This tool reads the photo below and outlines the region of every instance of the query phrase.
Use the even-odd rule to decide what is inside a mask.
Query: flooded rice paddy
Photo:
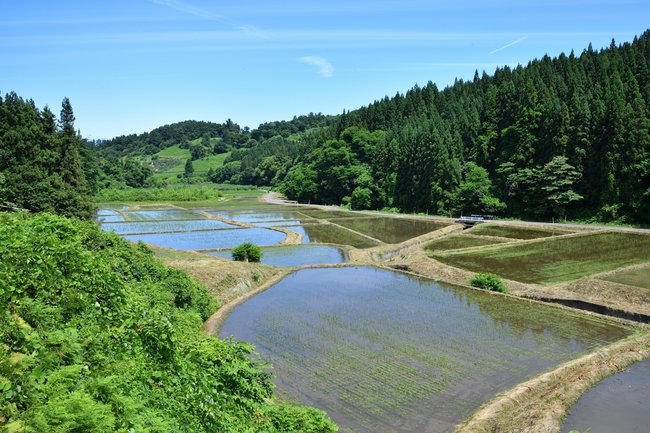
[[[189,210],[173,209],[151,209],[153,210],[123,211],[122,213],[128,221],[154,221],[177,220],[200,219],[203,217]]]
[[[555,236],[559,236],[574,233],[564,228],[557,228],[553,227],[549,228],[543,228],[521,227],[507,226],[491,224],[479,224],[470,230],[469,233],[475,235],[501,237],[522,240],[528,240]]]
[[[507,242],[507,240],[499,239],[483,236],[475,236],[468,234],[458,234],[454,235],[446,236],[426,244],[425,250],[433,252],[436,251],[443,251],[466,248],[499,244],[500,243]]]
[[[153,233],[208,230],[238,228],[236,226],[215,220],[170,220],[166,221],[145,221],[114,223],[106,223],[102,224],[102,229],[120,234]]]
[[[606,379],[583,395],[572,408],[569,415],[563,424],[562,432],[567,433],[573,430],[594,433],[610,433],[614,432],[627,433],[646,433],[650,431],[650,358],[631,365],[625,370]]]
[[[552,284],[573,280],[596,273],[650,261],[650,235],[621,232],[603,232],[564,238],[550,238],[542,242],[499,245],[476,250],[453,252],[434,252],[435,259],[453,266],[477,272],[488,270],[509,279],[526,283]]]
[[[209,211],[210,214],[221,218],[249,224],[288,221],[288,220],[299,221],[295,224],[299,224],[303,222],[314,222],[314,219],[298,212],[288,211],[276,211],[272,210],[261,212],[257,211],[227,211]]]
[[[605,280],[619,283],[643,288],[650,289],[650,266],[645,266],[640,268],[626,270],[609,275],[603,278]]]
[[[442,228],[448,225],[443,223],[429,220],[422,220],[407,218],[385,217],[373,217],[369,218],[335,219],[334,223],[387,243],[399,243],[407,240]]]
[[[171,233],[140,234],[136,235],[124,235],[125,239],[135,242],[140,241],[167,248],[182,250],[202,250],[226,248],[232,248],[244,242],[249,242],[259,245],[271,245],[279,243],[286,238],[286,234],[272,230],[260,228],[245,228],[240,229],[209,231],[179,232]]]
[[[348,255],[344,250],[336,246],[324,245],[289,245],[274,247],[262,248],[263,255],[261,262],[268,265],[284,267],[323,264],[336,264],[348,262]],[[209,254],[228,259],[232,259],[232,251],[226,251],[210,252]]]
[[[393,272],[369,267],[301,269],[237,307],[223,324],[220,335],[253,342],[262,358],[275,366],[277,391],[283,398],[323,408],[341,427],[341,432],[447,432],[493,395],[553,366],[628,335],[627,329],[550,307],[472,290],[451,287]]]
[[[312,243],[322,243],[348,245],[357,248],[370,248],[378,245],[379,243],[371,239],[337,226],[329,224],[313,224],[315,225],[290,226],[285,228],[299,233],[303,236],[302,241],[303,244]]]

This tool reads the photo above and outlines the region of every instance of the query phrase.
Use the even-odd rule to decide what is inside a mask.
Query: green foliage
[[[214,185],[191,185],[145,188],[110,188],[99,191],[95,198],[97,202],[135,202],[158,201],[171,201],[175,202],[213,200],[221,198],[222,194]]]
[[[479,273],[470,278],[470,285],[477,288],[504,293],[507,293],[507,288],[499,276],[491,273]]]
[[[93,214],[93,205],[90,199],[90,190],[86,177],[89,162],[81,156],[85,143],[77,134],[74,128],[74,116],[70,102],[66,97],[63,101],[59,128],[54,115],[47,107],[41,111],[36,108],[33,102],[24,100],[13,93],[9,93],[0,99],[0,208],[23,209],[37,212],[46,211],[68,216],[91,218]]]
[[[235,247],[232,251],[232,255],[233,259],[237,261],[254,262],[260,262],[263,254],[260,247],[249,242],[246,242]]]
[[[192,176],[194,172],[193,163],[192,164],[192,159],[187,159],[184,167],[184,171],[183,176],[187,178]]]
[[[0,280],[4,281],[0,288],[0,413],[7,428],[28,432],[193,432],[332,432],[336,430],[322,412],[291,406],[277,407],[270,402],[272,387],[269,373],[263,371],[250,345],[229,340],[223,341],[204,335],[201,324],[216,308],[216,302],[203,287],[181,272],[162,265],[144,244],[133,245],[114,234],[101,231],[95,224],[44,214],[31,217],[22,213],[0,213]]]

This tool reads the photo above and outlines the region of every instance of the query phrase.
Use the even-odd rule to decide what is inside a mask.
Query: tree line
[[[497,68],[493,75],[475,73],[473,80],[459,80],[441,91],[431,82],[336,117],[331,123],[296,135],[268,137],[253,147],[233,154],[227,164],[211,173],[212,180],[275,186],[293,199],[329,204],[347,203],[358,209],[390,207],[409,212],[450,213],[489,213],[522,218],[546,219],[566,217],[604,221],[650,222],[650,31],[628,43],[615,44],[597,51],[590,46],[579,55],[544,56],[523,66]]]

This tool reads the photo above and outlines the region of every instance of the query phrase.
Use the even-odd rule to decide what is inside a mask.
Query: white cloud
[[[222,21],[223,17],[187,3],[177,0],[151,0],[153,3],[171,8],[181,12],[196,16],[203,19],[210,20]]]
[[[325,59],[321,57],[315,56],[305,56],[298,59],[300,62],[315,66],[318,68],[318,73],[323,77],[332,77],[334,72],[334,68],[330,62]]]
[[[508,48],[517,44],[521,42],[526,39],[527,39],[527,36],[521,38],[507,44],[503,46],[488,53],[488,55],[491,55],[498,52]]]

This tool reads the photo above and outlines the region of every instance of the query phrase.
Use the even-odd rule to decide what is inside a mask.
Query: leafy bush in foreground
[[[232,250],[232,255],[233,259],[237,261],[256,262],[260,262],[263,254],[261,248],[255,244],[248,242],[239,245]]]
[[[162,265],[143,244],[134,246],[113,234],[100,231],[94,223],[76,221],[48,214],[34,215],[0,213],[0,397],[0,430],[23,432],[148,432],[266,432],[334,432],[337,427],[319,410],[271,403],[272,385],[269,372],[263,372],[250,344],[212,338],[203,334],[202,323],[217,307],[205,289],[181,272]]]
[[[494,274],[490,273],[479,273],[471,278],[470,282],[471,286],[482,289],[504,293],[507,293],[507,286],[503,282],[500,277]]]

